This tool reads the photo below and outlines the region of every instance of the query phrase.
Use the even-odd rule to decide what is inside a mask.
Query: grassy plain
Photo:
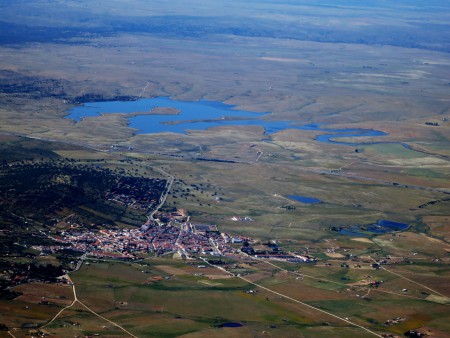
[[[366,336],[363,331],[317,310],[327,311],[379,332],[388,331],[400,334],[407,330],[425,325],[432,330],[443,332],[447,329],[446,322],[442,320],[447,315],[447,306],[434,299],[428,302],[420,292],[414,292],[416,286],[383,270],[375,271],[369,268],[343,268],[338,265],[328,266],[301,266],[298,274],[277,269],[270,265],[259,263],[253,266],[249,279],[255,274],[266,277],[255,279],[263,286],[316,308],[312,309],[262,289],[256,288],[237,278],[211,279],[196,273],[203,270],[172,259],[150,258],[143,261],[134,263],[110,262],[91,262],[72,276],[79,300],[86,304],[97,313],[126,328],[139,337],[209,336],[220,337],[228,333],[239,336],[258,336],[271,335],[280,336],[318,337],[332,329],[336,337],[343,337],[353,334]],[[43,328],[52,335],[83,334],[99,334],[103,336],[127,336],[112,324],[95,316],[79,305],[66,310],[53,322]],[[33,323],[41,322],[62,308],[64,304],[50,301],[52,305],[36,305],[34,297],[52,294],[60,300],[64,294],[66,303],[71,301],[69,286],[53,286],[44,284],[33,291],[33,297],[26,296],[8,303],[8,309],[18,319]],[[370,289],[363,283],[369,273],[373,279],[385,279],[385,284],[378,289]],[[387,327],[381,325],[385,321],[399,316],[405,319],[399,324]],[[235,329],[221,328],[220,324],[239,321],[243,326]],[[16,329],[13,334],[18,337],[26,336],[28,329]],[[419,281],[434,287],[432,283],[433,278],[427,274],[428,278]],[[409,288],[407,294],[401,292],[401,288]],[[40,307],[39,315],[32,307]],[[394,269],[398,274],[404,269]],[[3,316],[4,321],[11,316]],[[21,286],[24,291],[28,286]]]
[[[221,231],[254,237],[257,241],[277,240],[283,248],[320,258],[316,265],[279,264],[290,273],[263,262],[243,268],[251,281],[379,332],[401,333],[422,327],[436,336],[448,336],[449,259],[450,193],[449,18],[449,1],[428,1],[419,11],[411,2],[401,0],[382,4],[338,1],[333,5],[301,0],[296,3],[227,1],[227,7],[216,1],[114,1],[26,1],[0,3],[2,15],[0,34],[0,155],[3,165],[32,158],[67,158],[131,174],[162,178],[172,174],[175,180],[164,208],[186,210],[194,223],[216,223]],[[139,337],[218,337],[231,336],[336,337],[363,336],[365,332],[342,321],[262,289],[253,295],[245,292],[257,288],[238,278],[225,278],[222,271],[201,270],[177,260],[150,258],[140,263],[96,262],[72,275],[80,299],[100,314],[120,324]],[[315,122],[328,128],[367,128],[389,133],[381,138],[358,138],[357,145],[349,146],[315,141],[321,131],[288,129],[269,136],[258,126],[219,127],[182,134],[142,134],[130,127],[124,114],[106,114],[76,122],[65,117],[68,110],[86,101],[147,98],[159,96],[188,101],[209,100],[235,105],[238,109],[269,113],[264,119],[291,121],[297,126]],[[23,295],[13,300],[0,299],[0,319],[18,338],[30,333],[22,324],[44,324],[70,300],[66,288],[40,284],[17,287]],[[109,337],[127,336],[121,330],[100,319],[78,304],[45,328],[56,336],[100,334]],[[351,238],[329,229],[372,224],[381,218],[411,225],[404,233]],[[288,199],[288,194],[319,198],[323,203],[308,205]],[[108,219],[109,213],[91,206],[87,213]],[[371,267],[375,260],[390,259],[386,270]],[[245,324],[240,328],[217,327],[230,320]],[[380,288],[367,289],[368,280],[385,280]],[[399,317],[404,319],[391,327],[382,325],[386,320]],[[131,226],[133,220],[123,218],[119,226]],[[233,221],[233,217],[250,217],[252,221]],[[42,296],[53,301],[49,304],[38,304]],[[355,142],[355,138],[335,138],[339,141]],[[40,257],[42,264],[54,261]],[[61,217],[72,213],[64,208]]]
[[[249,163],[225,163],[189,160],[158,155],[118,152],[96,153],[90,150],[46,142],[12,137],[8,146],[12,149],[14,141],[20,150],[31,149],[29,156],[39,158],[39,148],[52,149],[55,154],[83,161],[99,161],[111,169],[159,175],[158,168],[176,177],[166,208],[179,207],[188,210],[195,222],[215,222],[222,231],[251,236],[262,241],[275,238],[285,249],[310,253],[320,260],[314,265],[274,264],[287,270],[281,270],[272,265],[260,262],[251,266],[245,261],[244,271],[250,274],[245,278],[273,291],[376,331],[401,334],[408,330],[423,327],[444,337],[449,325],[444,319],[448,314],[448,256],[449,244],[438,233],[445,234],[446,208],[432,204],[434,215],[430,215],[430,208],[416,208],[421,204],[446,195],[430,186],[425,190],[405,186],[420,183],[409,177],[403,178],[401,187],[381,182],[318,172],[317,168],[265,162]],[[139,337],[209,336],[218,337],[231,333],[237,336],[290,336],[319,337],[332,330],[335,336],[364,335],[362,331],[328,315],[254,286],[240,279],[223,276],[223,272],[212,268],[201,269],[177,259],[149,258],[137,263],[107,262],[93,262],[72,275],[79,299],[97,313],[122,326]],[[19,338],[36,329],[20,328],[25,323],[42,325],[71,301],[69,288],[42,284],[39,288],[23,285],[16,289],[25,294],[12,301],[0,301],[3,313],[1,322],[14,329],[13,334]],[[76,305],[43,329],[57,336],[98,333],[104,336],[128,336],[118,328]],[[408,232],[361,238],[343,236],[329,230],[332,225],[368,224],[382,218],[393,219],[414,225]],[[405,258],[402,263],[386,266],[389,271],[373,269],[372,262],[388,256]],[[322,199],[323,203],[316,205],[304,205],[284,197],[291,194],[309,195]],[[226,322],[240,322],[244,327],[234,329],[217,327]],[[230,219],[234,215],[252,217],[253,222],[237,222]],[[405,148],[387,147],[387,160]],[[404,318],[397,324],[385,327],[382,323],[396,317]],[[380,288],[368,288],[367,283],[374,280],[384,280]],[[375,176],[379,170],[358,171],[383,180],[390,176]],[[397,158],[422,157],[405,150],[406,154]],[[358,167],[347,167],[340,171],[354,172]],[[48,298],[49,304],[38,304],[42,297]],[[381,145],[367,146],[381,152]],[[182,195],[189,187],[190,195],[184,199]],[[248,294],[248,290],[258,290],[256,294]],[[359,158],[352,151],[348,156]],[[352,195],[346,195],[342,191],[351,191]],[[285,205],[296,206],[291,211]]]

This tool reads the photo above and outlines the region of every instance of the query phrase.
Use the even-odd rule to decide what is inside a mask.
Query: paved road
[[[156,212],[163,206],[172,187],[174,180],[174,176],[171,175],[165,171],[161,169],[155,168],[159,171],[168,177],[169,177],[168,181],[165,188],[164,194],[160,197],[160,202],[154,210],[148,215],[148,219],[149,221],[153,221],[153,217]]]

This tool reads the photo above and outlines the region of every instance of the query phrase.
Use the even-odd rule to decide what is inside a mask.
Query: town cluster
[[[308,262],[312,258],[304,256],[282,252],[276,244],[269,245],[263,250],[251,247],[255,240],[242,236],[231,236],[226,233],[221,233],[216,225],[200,225],[187,222],[177,222],[173,221],[169,223],[148,222],[139,229],[118,229],[88,230],[72,228],[61,232],[52,238],[59,244],[50,246],[34,247],[44,253],[55,253],[63,249],[73,249],[91,257],[130,260],[139,259],[143,253],[155,252],[159,256],[170,252],[177,253],[183,258],[189,259],[199,255],[224,256],[249,255],[258,258],[271,259],[298,262]]]
[[[142,252],[154,252],[159,255],[170,252],[177,252],[183,257],[188,258],[196,254],[207,254],[219,256],[238,253],[240,247],[232,244],[247,242],[248,238],[240,236],[232,237],[225,233],[220,233],[215,225],[194,225],[190,223],[183,223],[178,226],[168,225],[146,224],[139,229],[126,229],[104,230],[66,230],[53,237],[58,243],[58,245],[40,247],[35,245],[35,249],[39,249],[43,252],[54,253],[62,249],[70,249],[79,251],[93,257],[120,259],[137,259]]]

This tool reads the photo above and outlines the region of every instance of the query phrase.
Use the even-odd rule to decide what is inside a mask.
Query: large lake
[[[296,124],[292,121],[272,121],[264,119],[270,114],[265,112],[261,113],[239,110],[235,106],[217,102],[203,100],[194,102],[174,100],[167,97],[157,97],[150,99],[141,99],[133,101],[118,101],[96,102],[89,103],[73,108],[66,117],[78,121],[86,117],[98,116],[102,114],[117,113],[130,114],[129,121],[131,127],[137,129],[139,134],[150,134],[168,132],[185,134],[188,130],[204,130],[212,127],[236,125],[249,126],[260,126],[264,128],[267,135],[288,129],[310,130],[323,131],[330,134],[319,135],[315,140],[322,142],[356,146],[360,143],[342,142],[333,141],[335,137],[383,136],[387,134],[380,131],[368,129],[326,129],[316,124],[300,125]],[[180,114],[141,114],[145,112],[149,112],[155,108],[173,108],[179,110]],[[133,113],[141,113],[134,116]]]

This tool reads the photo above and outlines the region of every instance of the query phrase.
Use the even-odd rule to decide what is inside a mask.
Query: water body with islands
[[[129,126],[136,129],[138,134],[151,134],[168,132],[185,134],[190,130],[205,130],[212,127],[225,126],[260,126],[264,128],[267,136],[288,129],[323,131],[327,133],[316,137],[316,141],[351,146],[356,146],[363,143],[341,142],[333,140],[333,138],[366,137],[376,137],[388,135],[384,132],[370,129],[328,129],[316,124],[299,125],[292,121],[275,121],[264,119],[270,114],[266,112],[260,113],[235,109],[237,106],[229,105],[224,103],[204,100],[194,102],[175,100],[168,97],[158,97],[150,99],[142,99],[131,101],[111,101],[86,103],[70,110],[66,117],[78,122],[87,117],[98,116],[102,114],[115,113],[129,114]],[[173,108],[179,110],[180,114],[150,114],[153,108]]]
[[[291,121],[273,121],[263,119],[270,113],[262,113],[239,110],[234,106],[223,103],[204,100],[194,102],[176,100],[166,97],[158,97],[150,99],[142,99],[131,101],[112,101],[87,103],[72,109],[66,117],[78,122],[84,118],[98,116],[102,114],[115,113],[129,114],[130,126],[138,130],[137,134],[152,134],[168,132],[185,134],[190,130],[205,130],[212,127],[236,125],[243,126],[263,126],[267,135],[289,129],[321,131],[325,133],[316,137],[316,141],[349,146],[357,146],[362,144],[389,143],[387,142],[366,142],[362,143],[337,141],[334,138],[373,137],[380,137],[388,134],[384,132],[370,129],[349,128],[345,129],[331,129],[323,128],[317,124],[298,125]],[[341,234],[353,236],[367,236],[371,234],[380,234],[406,230],[410,225],[380,219],[377,223],[365,226],[356,226],[349,229],[340,229]],[[323,203],[320,199],[296,195],[289,195],[288,198],[307,204]],[[181,112],[178,114],[153,114],[149,113],[155,108],[173,108]],[[149,114],[142,114],[147,111]]]

